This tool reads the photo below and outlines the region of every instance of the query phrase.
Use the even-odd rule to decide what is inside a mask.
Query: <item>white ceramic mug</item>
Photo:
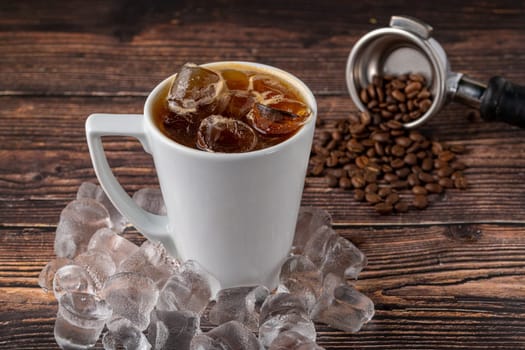
[[[165,97],[174,76],[166,79],[153,89],[146,101],[143,115],[91,114],[86,122],[86,133],[91,157],[99,182],[113,203],[141,233],[150,239],[161,241],[171,253],[184,261],[190,259],[198,261],[220,281],[222,288],[246,285],[263,284],[271,288],[276,285],[280,267],[287,256],[291,247],[299,208],[313,135],[317,110],[315,98],[306,85],[290,73],[265,65],[246,62],[217,62],[202,65],[209,68],[230,67],[267,72],[286,81],[300,93],[312,112],[308,120],[295,135],[281,143],[271,147],[245,153],[210,153],[184,146],[168,138],[156,127],[152,111],[156,100]],[[152,155],[167,210],[167,216],[152,215],[136,205],[117,181],[108,164],[100,138],[107,135],[119,135],[136,137],[146,151]]]

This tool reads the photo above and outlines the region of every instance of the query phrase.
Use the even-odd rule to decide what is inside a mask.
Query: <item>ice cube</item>
[[[72,201],[62,210],[56,232],[54,246],[57,257],[72,258],[86,250],[89,240],[95,231],[103,227],[110,227],[111,225],[108,211],[104,206],[95,200],[90,198],[83,198]]]
[[[285,86],[272,76],[264,74],[256,74],[249,77],[249,90],[253,91],[257,96],[259,101],[277,101],[282,99],[286,94],[288,89]]]
[[[139,247],[125,238],[117,234],[112,230],[107,228],[103,228],[96,231],[91,238],[88,244],[88,250],[99,251],[107,253],[112,259],[117,268],[123,260],[136,253],[139,249]]]
[[[297,296],[285,293],[279,293],[271,296],[266,299],[261,308],[260,317],[259,339],[265,347],[269,347],[273,340],[282,332],[289,330],[293,330],[314,341],[316,338],[315,326],[308,316],[306,304],[304,300]]]
[[[156,188],[143,188],[136,191],[133,195],[133,199],[138,206],[147,211],[154,214],[159,215],[166,215],[166,209],[164,200],[160,189]]]
[[[55,297],[58,300],[65,294],[69,292],[79,292],[87,294],[95,294],[95,286],[93,281],[89,274],[83,267],[76,265],[65,265],[57,270],[54,276],[52,289],[53,289]]]
[[[233,153],[247,152],[254,149],[257,143],[257,136],[252,128],[248,124],[236,119],[227,118],[221,115],[212,115],[203,119],[199,127],[197,135],[197,147],[202,150],[212,152]]]
[[[331,215],[325,210],[315,207],[301,207],[299,211],[293,243],[292,252],[295,254],[301,254],[307,242],[318,229],[322,226],[326,226],[331,227],[332,223]]]
[[[128,320],[125,318],[116,318],[107,323],[109,331],[104,334],[102,341],[105,350],[116,350],[122,348],[126,350],[151,350],[151,345],[148,341],[145,335]]]
[[[169,254],[161,243],[147,240],[140,247],[136,252],[121,262],[116,272],[134,272],[142,274],[152,279],[161,289],[165,283],[173,274],[177,272],[179,265],[178,261]]]
[[[263,348],[255,336],[250,330],[240,323],[236,321],[230,321],[215,328],[204,334],[196,335],[191,342],[190,350],[263,350]]]
[[[220,75],[213,71],[187,62],[181,69],[173,81],[168,94],[168,105],[170,110],[175,113],[181,116],[203,114],[211,114],[220,108],[219,103],[219,96],[227,89],[224,80]]]
[[[219,288],[219,282],[209,273],[196,262],[192,260],[188,260],[182,266],[179,272],[171,276],[166,283],[160,294],[159,301],[157,305],[157,309],[166,311],[181,310],[186,310],[201,314],[208,304],[210,300],[215,294]]]
[[[252,286],[248,287],[238,287],[223,289],[218,292],[215,305],[211,308],[208,316],[211,323],[217,325],[233,320],[239,321],[248,328],[253,331],[257,331],[259,324],[259,318],[258,311],[269,293],[268,289],[263,286]]]
[[[330,245],[338,235],[331,227],[327,226],[321,226],[312,234],[310,238],[306,243],[304,250],[304,255],[310,259],[316,266],[321,267],[328,250],[330,249]]]
[[[239,70],[233,69],[226,69],[221,71],[220,75],[221,74],[230,90],[242,90],[247,91],[249,88],[249,77],[243,72]]]
[[[84,349],[94,346],[98,339],[106,322],[112,315],[111,309],[106,302],[93,295],[89,294],[74,292],[62,294],[58,301],[59,305],[54,330],[55,340],[62,349]]]
[[[278,315],[295,313],[300,314],[306,314],[307,312],[305,301],[298,296],[287,293],[277,293],[279,294],[274,294],[267,297],[262,306],[260,312],[260,324],[262,324],[267,320],[272,317]]]
[[[93,281],[95,286],[96,290],[101,290],[105,282],[109,277],[115,273],[116,267],[110,255],[105,252],[101,251],[89,250],[77,256],[74,260],[76,264],[84,268],[87,272]]]
[[[306,301],[306,305],[308,310],[312,308],[318,298],[322,284],[322,276],[320,270],[307,257],[300,255],[296,255],[288,258],[282,265],[280,275],[280,283],[286,287],[290,293],[298,296]]]
[[[356,332],[360,330],[363,325],[371,320],[374,314],[374,303],[366,296],[358,291],[353,287],[344,283],[340,276],[333,274],[329,274],[324,278],[322,294],[314,307],[310,315],[314,321],[324,323],[334,328],[348,332]]]
[[[158,299],[159,292],[157,286],[150,278],[136,273],[128,272],[121,272],[113,275],[107,280],[101,293],[101,297],[109,303],[113,310],[113,318],[123,317],[127,319],[136,327],[142,331],[146,329],[150,321],[150,314],[154,307]]]
[[[250,92],[237,90],[233,90],[228,92],[229,98],[229,102],[222,113],[225,117],[242,120],[248,113],[252,109],[255,102],[255,98]]]
[[[108,211],[110,218],[111,223],[111,227],[116,233],[121,233],[127,225],[128,221],[112,203],[105,193],[103,189],[99,186],[90,182],[83,182],[78,189],[77,194],[77,199],[86,198],[91,198],[96,200],[102,204]]]
[[[346,278],[352,278],[356,279],[361,271],[367,264],[367,258],[359,249],[348,240],[340,236],[331,237],[331,241],[324,257],[321,269],[324,276],[325,276],[329,273],[334,273],[345,277]]]
[[[334,273],[347,278],[356,278],[361,271],[367,264],[366,256],[348,240],[340,236],[332,229],[327,226],[322,226],[310,237],[304,249],[304,253],[315,265],[319,267],[324,277],[329,273]]]
[[[294,331],[286,331],[279,334],[271,344],[269,350],[325,350],[319,346],[308,338]]]
[[[292,133],[299,129],[307,119],[308,115],[302,116],[297,114],[282,110],[257,102],[247,116],[254,128],[263,134],[272,135],[284,135]]]
[[[45,266],[41,271],[38,278],[38,283],[41,288],[46,292],[53,290],[53,280],[55,276],[56,271],[62,267],[66,265],[70,265],[74,263],[73,260],[66,258],[57,258],[48,262]]]
[[[155,350],[167,349],[189,349],[191,341],[194,335],[200,332],[200,316],[190,311],[167,311],[153,310],[151,317],[151,321],[147,330],[148,338]]]
[[[293,313],[278,314],[267,319],[259,328],[259,339],[265,347],[269,347],[274,340],[279,336],[279,334],[285,331],[293,331],[298,333],[314,342],[316,338],[316,331],[315,326],[306,313],[301,313],[291,312]]]

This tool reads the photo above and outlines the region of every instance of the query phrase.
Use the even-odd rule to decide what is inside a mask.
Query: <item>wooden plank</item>
[[[89,156],[84,134],[84,120],[91,112],[141,112],[143,97],[85,98],[81,97],[64,99],[59,97],[39,98],[2,97],[4,109],[0,110],[0,136],[3,146],[0,152],[0,223],[13,226],[42,225],[55,225],[61,211],[68,201],[74,199],[76,190],[82,181],[96,181]],[[465,145],[468,151],[461,159],[470,167],[465,172],[471,187],[466,191],[450,190],[436,199],[428,209],[401,215],[379,216],[368,206],[354,201],[352,192],[327,188],[322,178],[307,178],[302,205],[312,205],[325,208],[331,212],[337,223],[359,225],[426,224],[444,222],[524,222],[521,210],[525,200],[525,185],[521,178],[525,165],[525,131],[502,124],[491,124],[478,121],[471,122],[466,118],[467,110],[460,106],[450,106],[422,129],[428,136],[452,143]],[[133,192],[142,187],[158,185],[151,157],[143,152],[139,143],[130,139],[109,138],[106,144],[108,157],[117,175],[128,191]],[[354,109],[349,97],[327,96],[318,96],[320,118],[327,121],[323,127],[330,131],[330,125],[334,120],[347,117]]]
[[[6,95],[144,95],[163,78],[172,74],[182,64],[188,61],[202,63],[220,60],[249,60],[275,65],[298,75],[317,93],[346,94],[344,73],[346,60],[353,44],[366,32],[387,25],[389,14],[406,13],[404,2],[388,5],[377,2],[364,5],[328,1],[299,8],[271,1],[263,5],[256,2],[242,5],[220,4],[165,3],[147,9],[124,2],[86,7],[73,2],[61,8],[33,3],[29,12],[26,4],[3,6],[0,18],[0,48],[4,54],[0,58],[0,93]],[[515,43],[525,41],[525,33],[522,23],[524,9],[511,2],[493,4],[470,1],[459,4],[450,2],[446,5],[438,3],[417,9],[417,15],[435,27],[435,35],[447,52],[453,68],[485,81],[492,75],[501,74],[521,83],[525,83],[525,70],[521,63],[525,56],[525,48]],[[59,18],[56,14],[57,10],[63,15]],[[118,16],[119,11],[124,11],[125,15]],[[369,24],[371,19],[379,23]]]
[[[483,225],[445,225],[421,227],[359,228],[345,226],[335,229],[343,236],[350,239],[367,255],[369,264],[354,283],[358,289],[370,296],[376,306],[376,316],[357,334],[346,334],[318,324],[319,343],[329,349],[349,348],[414,349],[447,349],[520,348],[525,340],[525,291],[524,287],[525,241],[521,227],[510,225]],[[52,330],[57,305],[52,296],[41,291],[37,285],[37,277],[40,270],[52,256],[53,230],[46,228],[0,229],[0,321],[0,349],[8,349],[15,344],[20,348],[55,349]],[[131,230],[125,236],[138,244],[143,238]],[[203,326],[208,329],[210,324],[204,321]]]

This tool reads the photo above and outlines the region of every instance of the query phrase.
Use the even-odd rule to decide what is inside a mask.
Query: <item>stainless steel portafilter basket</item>
[[[367,107],[361,102],[359,92],[371,83],[374,76],[379,75],[399,75],[409,73],[420,73],[425,77],[429,89],[433,96],[433,103],[426,113],[416,120],[405,124],[405,128],[414,128],[424,123],[450,101],[455,101],[480,110],[481,116],[486,120],[502,121],[525,128],[525,87],[513,84],[500,77],[494,77],[490,79],[487,85],[476,81],[461,73],[451,71],[449,62],[445,52],[439,43],[431,37],[433,29],[427,24],[415,18],[400,16],[392,16],[390,22],[390,26],[372,31],[363,36],[354,46],[351,51],[347,62],[346,73],[347,86],[352,99],[360,110],[365,111]]]

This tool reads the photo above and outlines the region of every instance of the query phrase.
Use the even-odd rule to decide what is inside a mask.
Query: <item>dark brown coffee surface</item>
[[[166,95],[160,99],[154,108],[154,117],[157,125],[164,134],[176,142],[189,147],[211,152],[232,153],[240,153],[267,148],[285,141],[297,132],[312,113],[299,93],[285,81],[264,71],[259,71],[252,69],[246,70],[236,66],[212,70],[191,64],[185,64],[178,73]]]

